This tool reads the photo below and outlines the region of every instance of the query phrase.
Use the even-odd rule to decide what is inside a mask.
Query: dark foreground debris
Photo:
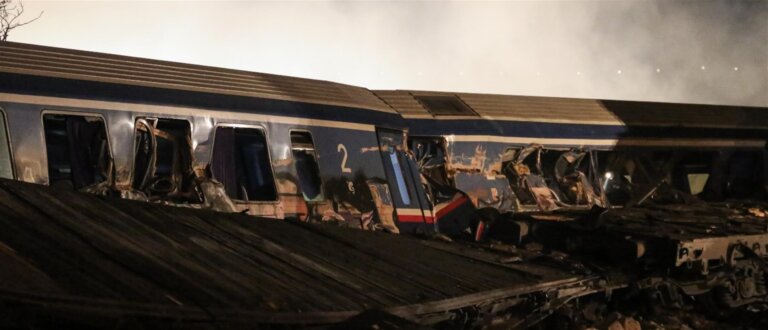
[[[78,193],[59,192],[46,187],[10,181],[0,181],[0,323],[8,327],[59,327],[66,324],[81,327],[186,327],[321,326],[355,321],[355,316],[374,309],[414,324],[453,328],[501,324],[526,326],[534,324],[575,299],[600,290],[598,278],[561,265],[532,262],[502,264],[497,254],[476,250],[466,251],[449,244],[381,233],[257,218],[248,216],[163,206]]]

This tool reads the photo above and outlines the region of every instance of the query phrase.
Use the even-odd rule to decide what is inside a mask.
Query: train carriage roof
[[[124,56],[10,42],[1,42],[0,47],[0,73],[5,73],[80,80],[220,94],[284,100],[359,108],[389,112],[394,112],[370,91],[364,88],[326,81],[203,66]]]
[[[480,117],[485,119],[553,123],[612,125],[641,126],[665,126],[768,129],[768,107],[725,106],[715,105],[650,102],[527,96],[399,90],[378,90],[374,93],[406,118],[425,118],[454,119]],[[444,111],[440,107],[454,107]]]

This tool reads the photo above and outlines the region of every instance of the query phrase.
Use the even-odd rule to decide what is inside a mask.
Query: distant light
[[[734,71],[738,71],[740,69],[738,67],[734,67],[733,69]]]
[[[542,74],[540,72],[536,72],[536,75],[539,76]]]
[[[423,74],[424,73],[420,71],[418,72],[417,73],[418,76],[422,76]]]
[[[656,68],[656,72],[659,73],[661,72],[661,69],[660,68]]]
[[[578,71],[577,70],[576,75],[581,75],[581,73],[582,72]]]
[[[459,73],[460,76],[463,76],[464,74],[463,70],[462,72],[461,70]]]
[[[703,66],[702,64],[701,69],[702,70],[706,70],[706,66]]]
[[[611,172],[607,172],[604,174],[605,180],[602,186],[603,191],[605,191],[607,188],[608,183],[613,177],[613,173]]]
[[[622,70],[617,70],[617,74],[622,74]]]

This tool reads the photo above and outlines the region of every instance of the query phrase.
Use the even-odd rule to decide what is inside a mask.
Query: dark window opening
[[[43,116],[48,167],[49,185],[71,189],[78,189],[106,181],[109,177],[112,165],[105,124],[101,118],[93,116],[61,115],[47,114]]]
[[[430,114],[437,116],[477,116],[477,113],[476,113],[456,96],[415,96],[416,99],[427,109]]]
[[[291,141],[291,149],[298,178],[299,186],[306,201],[314,201],[323,200],[322,185],[317,157],[311,133],[302,131],[293,131],[290,133]]]
[[[268,149],[266,138],[263,130],[252,128],[228,127],[217,127],[215,134],[215,139],[211,164],[211,170],[214,178],[223,184],[228,196],[233,199],[244,201],[277,201],[277,194]]]
[[[0,113],[0,178],[13,179],[13,172],[12,167],[11,154],[9,144],[8,135],[5,117],[1,111]]]
[[[170,119],[138,119],[136,124],[133,187],[146,193],[151,198],[168,197],[190,202],[201,202],[194,192],[194,174],[192,166],[191,127],[189,121]]]

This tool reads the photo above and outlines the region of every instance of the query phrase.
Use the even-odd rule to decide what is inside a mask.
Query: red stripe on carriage
[[[423,223],[425,220],[423,216],[421,215],[397,215],[398,220],[399,222],[416,223]]]
[[[435,218],[438,220],[443,216],[448,213],[449,213],[454,210],[465,202],[466,202],[467,198],[467,197],[462,195],[460,198],[453,201],[439,210],[435,213]]]

